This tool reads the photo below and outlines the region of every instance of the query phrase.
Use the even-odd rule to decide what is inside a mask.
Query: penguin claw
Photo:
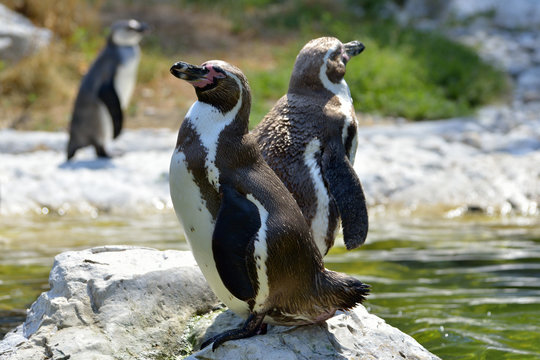
[[[248,318],[244,324],[242,328],[238,329],[229,330],[217,335],[210,338],[202,343],[200,348],[201,350],[213,343],[212,347],[212,351],[214,351],[221,345],[225,342],[231,340],[235,340],[239,339],[248,338],[258,334],[266,334],[266,326],[261,322],[264,318],[265,314],[251,314]]]

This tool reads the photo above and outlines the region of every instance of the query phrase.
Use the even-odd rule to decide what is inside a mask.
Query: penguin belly
[[[330,197],[323,178],[321,170],[317,161],[316,156],[320,151],[320,142],[318,138],[313,138],[308,144],[305,149],[304,156],[304,164],[309,172],[314,190],[314,196],[316,199],[316,211],[311,221],[311,229],[314,241],[322,255],[327,253],[328,244],[326,242],[329,229],[329,215]]]
[[[231,310],[246,319],[250,313],[248,304],[234,296],[224,285],[217,270],[212,251],[212,238],[215,226],[215,221],[209,211],[193,176],[187,167],[185,154],[181,151],[175,149],[170,166],[170,191],[174,209],[183,228],[193,254],[204,276],[217,297]]]
[[[122,109],[125,110],[128,105],[136,85],[137,72],[140,56],[138,49],[130,48],[120,48],[120,56],[122,60],[118,66],[114,78],[114,87],[119,99]]]
[[[354,110],[353,101],[350,95],[346,96],[339,94],[337,96],[340,102],[340,106],[339,110],[344,116],[344,123],[342,131],[342,141],[345,147],[349,134],[349,127],[353,126],[355,127],[357,126],[353,118]],[[347,154],[350,162],[353,166],[356,153],[358,143],[357,142],[357,131],[355,131],[353,137],[351,141],[351,145],[350,152]]]
[[[113,139],[113,123],[112,118],[105,104],[98,100],[98,108],[99,120],[98,118],[97,140],[98,143],[103,146]]]

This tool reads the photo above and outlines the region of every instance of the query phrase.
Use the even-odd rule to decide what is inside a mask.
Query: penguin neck
[[[218,135],[227,126],[235,122],[238,113],[242,106],[242,102],[240,101],[229,111],[224,113],[217,107],[202,101],[196,101],[191,107],[186,115],[186,120],[189,121],[192,126],[201,138],[206,138],[210,142],[216,140]]]
[[[247,120],[242,121],[245,107],[249,113],[249,104],[244,104],[243,100],[239,100],[235,106],[230,111],[223,113],[216,106],[200,101],[194,103],[186,115],[186,120],[197,134],[206,153],[205,160],[205,165],[208,181],[218,192],[220,171],[216,166],[216,158],[218,149],[218,145],[223,138],[220,136],[224,130],[228,133],[226,138],[228,142],[233,144],[240,143],[243,136],[247,131]]]
[[[343,99],[351,99],[350,89],[344,78],[343,78],[337,83],[333,82],[328,78],[327,73],[327,65],[326,60],[321,67],[319,73],[319,78],[325,89],[326,89],[335,95]]]
[[[195,128],[202,131],[215,131],[219,133],[226,127],[234,128],[230,135],[236,140],[249,132],[248,128],[251,100],[250,91],[246,88],[237,80],[240,91],[235,103],[229,102],[217,102],[221,98],[215,96],[209,98],[203,97],[198,93],[199,100],[193,104],[192,108],[196,118],[190,117]],[[198,133],[204,136],[204,132]],[[211,99],[217,101],[207,101]],[[221,94],[227,94],[222,91]],[[192,113],[191,108],[189,113]]]

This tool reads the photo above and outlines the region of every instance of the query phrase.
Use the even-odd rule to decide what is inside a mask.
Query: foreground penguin
[[[281,98],[253,131],[265,159],[293,195],[307,220],[320,253],[324,256],[333,245],[340,219],[342,224],[345,245],[350,250],[364,243],[368,229],[368,213],[361,184],[352,166],[357,146],[357,122],[348,85],[344,79],[347,62],[354,56],[362,52],[365,46],[357,41],[342,44],[337,38],[323,37],[308,42],[298,55],[292,73],[287,94]]]
[[[197,263],[214,292],[235,313],[247,319],[243,327],[220,334],[204,343],[203,347],[213,342],[214,349],[225,341],[252,336],[264,330],[264,323],[291,325],[318,323],[330,318],[338,309],[349,309],[362,302],[368,291],[368,287],[353,277],[325,269],[320,255],[311,237],[310,230],[295,200],[264,160],[252,135],[247,133],[251,102],[250,90],[246,79],[239,69],[225,62],[214,60],[199,66],[179,62],[170,67],[173,75],[194,85],[198,99],[188,111],[179,131],[176,147],[171,160],[170,173],[170,191],[175,211],[183,227]]]
[[[120,134],[123,124],[123,112],[127,107],[135,86],[140,53],[139,43],[144,32],[149,27],[145,24],[133,19],[114,22],[105,48],[99,55],[82,81],[75,103],[69,131],[70,135],[67,151],[67,159],[70,160],[78,149],[90,145],[94,146],[98,157],[110,157],[105,148],[106,144]]]

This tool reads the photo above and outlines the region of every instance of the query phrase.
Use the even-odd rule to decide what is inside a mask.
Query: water
[[[540,217],[511,218],[494,218],[474,216],[459,219],[391,217],[379,216],[372,219],[368,242],[359,250],[351,252],[336,246],[325,259],[329,268],[354,274],[372,286],[372,293],[365,304],[371,312],[416,338],[426,348],[444,359],[540,359],[540,233]],[[109,244],[127,244],[166,249],[186,250],[187,246],[173,212],[131,217],[102,215],[96,218],[48,216],[30,218],[0,217],[0,331],[4,332],[24,319],[24,311],[39,294],[48,289],[47,278],[55,254],[70,249],[80,249]]]

